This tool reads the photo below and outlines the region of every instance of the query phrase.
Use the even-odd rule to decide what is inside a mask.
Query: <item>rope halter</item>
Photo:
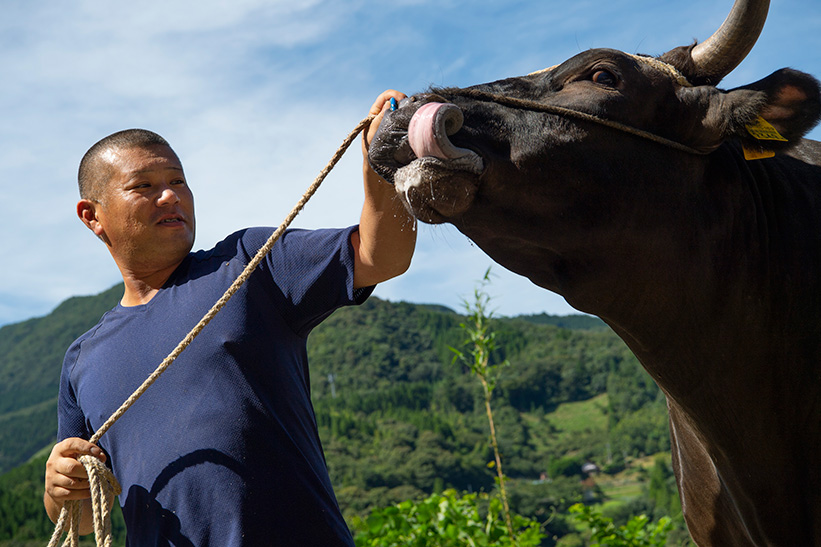
[[[569,108],[479,91],[474,89],[462,89],[460,90],[449,90],[449,93],[472,98],[477,100],[491,102],[514,108],[548,113],[595,123],[655,142],[676,150],[695,155],[708,155],[710,151],[700,150],[645,130],[639,129],[624,123],[611,120],[592,114]],[[694,87],[674,66],[655,58],[625,53],[627,56],[638,62],[654,68],[673,78],[678,84],[684,87]],[[529,75],[542,74],[553,70],[560,65],[554,66],[531,73]]]

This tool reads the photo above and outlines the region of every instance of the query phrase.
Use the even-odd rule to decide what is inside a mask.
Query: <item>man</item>
[[[170,352],[223,293],[274,230],[255,228],[234,233],[209,251],[191,252],[195,230],[193,197],[177,155],[160,136],[143,130],[128,130],[105,138],[89,150],[80,165],[78,216],[107,247],[122,275],[126,289],[121,302],[69,348],[63,365],[59,401],[59,439],[47,461],[44,506],[54,522],[66,500],[84,499],[82,534],[93,531],[87,475],[77,458],[88,453],[110,463],[123,489],[120,499],[126,521],[129,545],[249,545],[354,545],[331,488],[311,403],[305,343],[309,331],[339,306],[362,303],[374,285],[406,271],[416,242],[413,222],[388,186],[364,163],[365,199],[359,226],[341,230],[288,230],[242,288],[165,373],[94,446],[86,440]],[[379,115],[362,141],[364,149],[391,97],[402,99],[405,95],[387,90],[375,102],[370,113]]]

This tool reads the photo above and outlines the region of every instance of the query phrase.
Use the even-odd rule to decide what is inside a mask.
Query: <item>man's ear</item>
[[[105,236],[105,232],[103,227],[99,220],[98,213],[99,203],[88,199],[81,199],[77,204],[76,210],[79,218],[97,237],[106,242]]]

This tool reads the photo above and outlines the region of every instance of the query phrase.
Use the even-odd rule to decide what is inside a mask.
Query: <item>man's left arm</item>
[[[352,233],[351,240],[355,255],[354,278],[354,288],[360,288],[370,286],[388,280],[405,272],[409,267],[415,246],[416,238],[415,219],[407,211],[397,196],[394,187],[385,181],[372,170],[367,160],[367,148],[385,112],[389,107],[390,97],[400,100],[406,96],[398,91],[389,90],[382,93],[373,104],[369,113],[377,116],[371,124],[363,138],[363,169],[365,196],[358,232]]]

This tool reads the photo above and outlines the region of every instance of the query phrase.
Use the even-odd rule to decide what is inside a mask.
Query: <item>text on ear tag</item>
[[[787,142],[788,140],[781,135],[772,125],[763,118],[759,116],[754,122],[746,126],[747,131],[757,140],[780,141]]]

